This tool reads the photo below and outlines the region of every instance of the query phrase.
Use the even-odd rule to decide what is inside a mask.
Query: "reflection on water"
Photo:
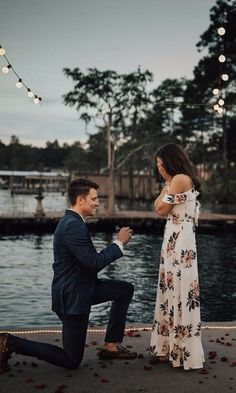
[[[1,261],[0,266],[0,290],[1,318],[0,327],[58,326],[59,322],[51,309],[50,289],[52,277],[52,235],[39,236],[28,235],[26,236],[4,236],[0,238]],[[202,307],[202,320],[207,321],[224,321],[236,320],[236,241],[233,235],[221,236],[199,235],[197,238]],[[100,273],[100,277],[111,278],[119,278],[132,282],[135,286],[135,292],[128,316],[128,322],[152,323],[155,302],[160,250],[162,239],[157,235],[135,235],[126,250],[124,257],[107,267]],[[109,309],[109,303],[93,306],[91,314],[90,321],[96,324],[103,324],[107,322]],[[105,247],[111,240],[112,235],[100,233],[93,236],[94,242],[98,249]]]
[[[16,195],[11,197],[9,190],[0,190],[0,214],[8,214],[8,215],[24,213],[30,213],[35,212],[37,203],[34,195]],[[66,209],[67,205],[67,200],[66,196],[56,192],[54,193],[44,193],[43,205],[45,212],[54,211],[62,211]],[[147,201],[137,200],[120,199],[116,200],[116,210],[134,210],[153,211],[153,202]],[[236,214],[236,205],[209,205],[203,204],[201,210],[211,212],[229,214]],[[100,200],[101,206],[106,202],[101,199]]]

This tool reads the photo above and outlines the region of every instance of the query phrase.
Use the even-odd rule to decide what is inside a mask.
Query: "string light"
[[[2,47],[0,44],[0,56],[4,56],[6,52],[7,51],[3,48]]]
[[[219,27],[218,30],[217,29],[219,35],[223,36],[225,33],[225,28],[223,27]]]
[[[218,88],[214,88],[216,89],[213,89],[213,93],[214,95],[218,95],[220,91]]]
[[[7,74],[11,68],[12,68],[10,64],[7,65],[9,66],[6,66],[2,67],[2,72],[5,74]]]
[[[222,80],[227,81],[228,81],[229,77],[228,74],[222,74],[222,77],[221,75]]]
[[[39,104],[42,100],[42,98],[37,95],[34,94],[31,90],[20,77],[10,63],[7,57],[6,56],[6,50],[0,44],[0,56],[4,57],[8,64],[7,65],[2,67],[2,72],[5,74],[9,73],[10,69],[15,74],[18,80],[16,83],[16,87],[19,89],[23,86],[27,90],[27,94],[29,98],[33,98],[33,102],[36,104]]]
[[[218,104],[221,106],[225,105],[224,104],[224,100],[223,99],[219,99]]]
[[[224,63],[226,61],[226,57],[222,54],[218,57],[219,62]]]
[[[0,330],[0,334],[4,333],[17,334],[43,334],[54,333],[58,334],[62,333],[62,329],[58,329],[54,328],[56,329],[43,329],[21,330]],[[236,330],[236,324],[232,324],[234,325],[203,325],[200,330]],[[148,332],[152,331],[152,327],[148,326],[138,327],[133,326],[135,327],[126,328],[125,330],[126,332],[135,331]],[[101,333],[105,334],[106,330],[105,328],[89,328],[88,327],[87,332],[92,333]]]
[[[219,71],[220,73],[218,83],[218,87],[213,89],[213,95],[219,96],[218,102],[213,106],[214,109],[217,113],[222,114],[223,112],[223,107],[225,102],[223,98],[222,97],[222,85],[221,81],[226,82],[230,79],[229,78],[228,74],[223,72],[223,65],[226,61],[226,57],[224,53],[224,44],[222,40],[221,45],[221,47],[219,57],[218,55],[218,60],[220,64]],[[224,26],[226,23],[226,12],[224,12],[224,14],[222,18],[222,25],[219,26],[217,30],[218,35],[222,37],[226,34],[226,30]]]
[[[19,88],[23,87],[22,86],[22,81],[20,78],[16,84],[16,87]]]

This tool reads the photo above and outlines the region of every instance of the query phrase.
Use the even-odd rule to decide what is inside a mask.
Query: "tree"
[[[235,117],[236,81],[236,26],[235,22],[236,14],[236,0],[217,0],[215,5],[210,12],[210,26],[201,36],[197,46],[200,51],[204,49],[207,53],[199,62],[194,71],[194,77],[192,81],[189,81],[185,94],[185,100],[188,104],[183,110],[183,123],[194,130],[196,139],[200,140],[201,150],[200,154],[203,165],[207,164],[212,166],[211,161],[213,156],[219,161],[218,165],[224,168],[224,173],[222,185],[223,200],[227,202],[229,194],[229,168],[230,164],[227,152],[227,130]],[[224,100],[224,105],[221,105],[220,112],[213,110],[213,105],[219,102],[219,98]],[[227,58],[225,62],[219,62],[219,55],[223,55]],[[225,29],[225,34],[221,35],[217,33],[220,27]],[[213,89],[218,89],[218,95],[213,95]]]
[[[115,149],[125,142],[125,130],[131,123],[135,126],[144,113],[150,101],[147,89],[147,83],[152,80],[152,74],[148,71],[141,72],[140,68],[135,72],[128,74],[119,74],[113,70],[101,71],[95,68],[89,68],[87,74],[82,73],[79,68],[72,69],[66,68],[63,71],[67,77],[71,77],[75,83],[74,90],[63,96],[65,105],[74,106],[80,113],[80,117],[87,124],[93,119],[96,125],[101,129],[105,130],[107,143],[107,156],[108,186],[109,193],[108,198],[107,214],[112,214],[114,210],[115,187],[114,183],[115,165]]]

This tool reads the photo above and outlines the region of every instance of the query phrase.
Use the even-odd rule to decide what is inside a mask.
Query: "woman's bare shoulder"
[[[188,175],[182,174],[178,174],[174,176],[171,182],[169,190],[170,193],[180,193],[188,191],[192,186],[192,180]]]

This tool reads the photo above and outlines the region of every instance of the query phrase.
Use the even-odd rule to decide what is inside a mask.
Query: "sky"
[[[143,71],[147,69],[153,73],[155,88],[166,78],[192,78],[194,67],[202,56],[197,50],[196,45],[202,33],[209,28],[210,20],[210,10],[216,1],[211,0],[41,0],[0,0],[0,45],[6,49],[6,55],[10,63],[26,84],[36,94],[42,97],[42,104],[36,105],[28,98],[25,88],[17,89],[15,86],[17,79],[13,73],[3,74],[1,68],[7,64],[4,58],[0,55],[0,140],[7,145],[12,135],[16,135],[21,143],[36,146],[44,146],[47,141],[72,144],[76,141],[86,142],[85,126],[79,119],[79,114],[76,109],[64,105],[62,95],[68,93],[73,87],[72,81],[63,74],[63,67],[73,68],[78,67],[85,73],[88,68],[95,67],[101,70],[114,70],[121,74],[135,71],[139,65]],[[97,131],[91,124],[88,129],[91,134]]]

